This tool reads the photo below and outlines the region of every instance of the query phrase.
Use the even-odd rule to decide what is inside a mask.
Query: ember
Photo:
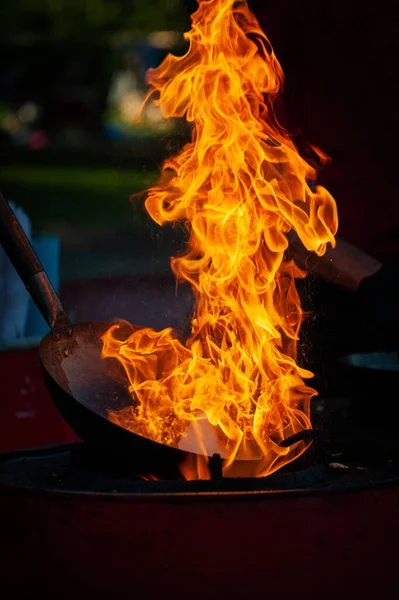
[[[164,118],[185,117],[192,125],[192,139],[177,156],[165,162],[161,182],[147,193],[146,208],[156,223],[184,221],[190,235],[186,253],[170,260],[177,282],[189,282],[195,294],[196,302],[189,338],[183,342],[173,330],[131,329],[131,336],[122,338],[116,324],[103,337],[103,357],[116,357],[123,365],[130,381],[131,405],[111,415],[113,421],[152,440],[209,456],[217,452],[225,459],[224,474],[234,475],[235,458],[247,462],[246,476],[266,476],[301,455],[312,442],[304,440],[287,447],[279,444],[285,439],[310,428],[309,402],[316,391],[303,383],[313,374],[297,364],[297,342],[303,316],[294,279],[306,276],[293,262],[284,259],[288,244],[286,234],[293,229],[307,249],[322,256],[328,243],[334,246],[337,227],[336,205],[330,194],[319,185],[313,192],[308,184],[316,176],[313,168],[300,156],[289,134],[279,125],[272,105],[283,84],[283,72],[270,44],[244,0],[202,0],[192,19],[192,30],[185,35],[191,46],[183,57],[168,56],[158,68],[148,71],[149,97],[156,93]],[[187,479],[208,477],[206,458],[198,465],[186,465],[181,469]]]

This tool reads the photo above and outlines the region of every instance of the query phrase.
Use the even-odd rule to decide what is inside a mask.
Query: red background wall
[[[286,89],[284,96],[289,128],[309,142],[317,145],[331,157],[332,161],[322,172],[320,181],[328,187],[338,203],[340,222],[340,235],[349,241],[364,248],[383,260],[399,257],[399,216],[397,184],[399,118],[399,32],[394,1],[366,2],[347,0],[283,0],[259,1],[250,2],[263,28],[269,37],[282,64],[286,75]]]

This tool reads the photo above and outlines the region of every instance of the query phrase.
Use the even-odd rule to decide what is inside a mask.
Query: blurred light
[[[18,117],[22,123],[29,123],[34,121],[38,118],[39,114],[39,107],[35,104],[30,102],[26,102],[28,103],[23,104],[18,111]]]
[[[16,115],[12,113],[9,113],[4,119],[2,123],[2,125],[3,129],[13,134],[22,131],[21,123],[20,122]]]
[[[169,48],[179,41],[180,37],[180,33],[173,31],[156,31],[149,34],[148,39],[149,43],[154,47],[161,49],[167,49]]]
[[[48,146],[50,141],[48,136],[46,132],[42,131],[37,131],[32,133],[29,137],[28,141],[29,147],[33,150],[42,150]]]
[[[127,122],[131,122],[138,114],[145,95],[137,91],[132,91],[125,94],[120,103],[120,115],[122,119]]]
[[[156,124],[162,123],[164,120],[160,108],[153,103],[150,103],[147,107],[146,112],[146,116],[151,123]]]

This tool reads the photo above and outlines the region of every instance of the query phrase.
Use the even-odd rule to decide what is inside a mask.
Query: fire
[[[190,337],[183,341],[171,328],[160,331],[132,328],[130,337],[118,338],[119,324],[112,327],[103,338],[103,357],[115,357],[122,363],[130,381],[132,405],[110,416],[115,422],[153,440],[209,456],[218,451],[224,459],[224,474],[266,476],[301,455],[310,443],[303,441],[288,447],[280,447],[281,440],[310,427],[310,399],[317,392],[303,383],[313,374],[297,364],[297,342],[303,316],[294,279],[306,276],[293,262],[285,260],[288,232],[294,230],[306,248],[322,256],[328,243],[334,246],[337,227],[336,204],[323,186],[312,191],[309,184],[316,172],[299,154],[288,133],[278,123],[272,105],[283,84],[283,72],[269,42],[244,0],[202,0],[192,18],[192,30],[186,34],[190,50],[182,57],[168,55],[160,66],[148,72],[149,96],[156,94],[164,118],[185,117],[192,125],[192,139],[177,156],[165,161],[161,183],[149,190],[145,205],[155,223],[184,221],[190,233],[186,253],[170,260],[177,282],[189,282],[196,297]],[[186,478],[195,477],[192,465],[182,469]],[[206,476],[202,465],[199,476]]]

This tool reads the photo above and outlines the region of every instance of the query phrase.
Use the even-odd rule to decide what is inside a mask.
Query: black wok
[[[59,299],[41,264],[14,213],[0,193],[0,240],[2,245],[51,330],[41,341],[39,353],[45,381],[54,403],[65,420],[77,434],[93,448],[105,455],[131,462],[136,470],[159,472],[163,477],[175,476],[179,464],[188,457],[185,451],[153,442],[111,422],[108,417],[109,410],[116,411],[131,403],[126,376],[115,359],[101,359],[102,344],[101,337],[111,324],[104,322],[97,322],[72,325],[63,309]]]
[[[197,455],[192,439],[187,435],[180,448],[168,446],[155,442],[115,424],[109,420],[109,412],[121,410],[132,402],[125,373],[118,361],[112,358],[104,360],[101,356],[102,344],[101,337],[109,327],[111,323],[101,322],[71,324],[49,279],[16,217],[7,202],[0,194],[0,240],[6,252],[51,330],[41,341],[39,352],[46,384],[54,402],[64,419],[71,427],[90,447],[107,458],[123,460],[124,465],[129,461],[136,472],[149,472],[162,478],[176,478],[179,473],[179,465],[186,460],[195,461]],[[239,475],[245,463],[245,474],[257,467],[258,459],[235,461],[235,474]],[[306,431],[280,444],[286,447],[305,439],[310,439],[312,432]],[[228,456],[213,443],[207,447],[210,454],[219,454],[222,461]]]

